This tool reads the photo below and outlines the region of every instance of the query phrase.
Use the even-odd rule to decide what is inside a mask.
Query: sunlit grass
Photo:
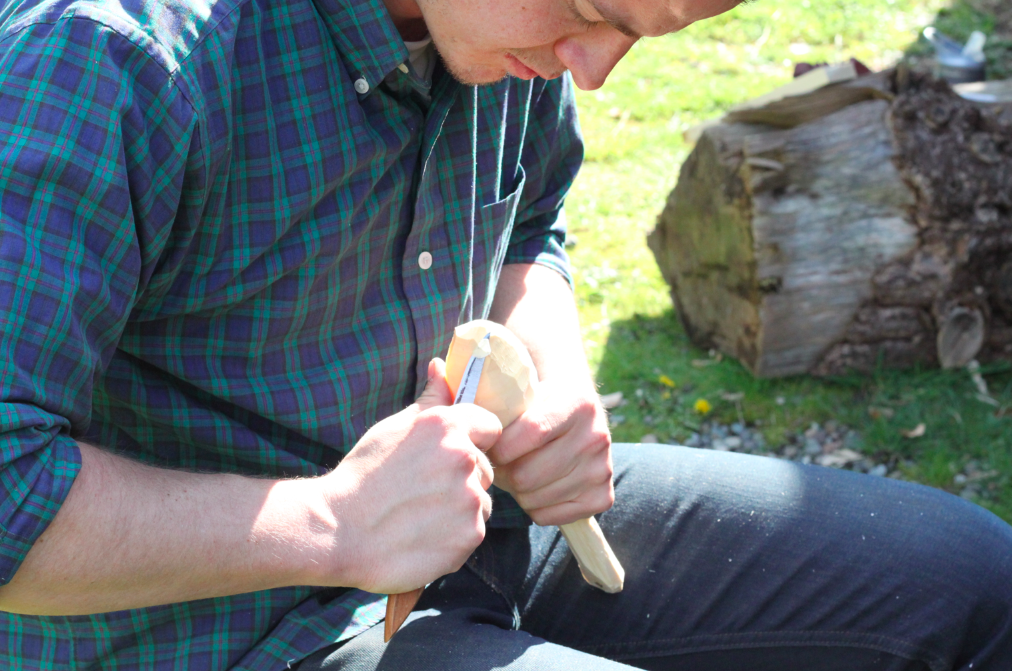
[[[835,419],[857,429],[863,437],[861,450],[897,462],[907,478],[954,490],[953,477],[971,458],[1004,475],[990,481],[986,505],[1012,520],[1012,417],[995,417],[996,408],[979,401],[968,375],[962,371],[884,371],[875,376],[825,380],[802,378],[757,381],[734,360],[719,361],[690,345],[672,309],[669,294],[645,240],[677,179],[679,167],[690,149],[681,138],[685,129],[789,80],[796,62],[840,61],[854,56],[874,68],[886,67],[899,59],[944,4],[938,0],[801,0],[761,0],[672,36],[641,41],[619,65],[601,90],[577,94],[587,146],[587,161],[567,202],[570,228],[578,243],[570,252],[577,272],[577,295],[587,350],[603,392],[622,391],[631,403],[619,410],[627,419],[613,430],[616,440],[633,441],[650,432],[665,441],[685,440],[701,418],[692,405],[701,397],[713,405],[712,416],[728,422],[742,418],[761,427],[770,444],[812,423]],[[994,398],[1012,408],[1012,374],[1006,365],[984,369]],[[915,439],[903,438],[900,431],[924,422],[926,435]],[[868,407],[889,407],[892,418],[869,416]],[[739,403],[722,400],[724,394],[745,393]],[[657,381],[662,373],[675,383],[674,389]]]

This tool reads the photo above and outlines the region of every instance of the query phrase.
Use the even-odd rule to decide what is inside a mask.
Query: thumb
[[[430,361],[428,368],[428,379],[426,387],[416,401],[419,411],[438,406],[452,405],[454,399],[445,377],[445,362],[439,358],[435,358]]]

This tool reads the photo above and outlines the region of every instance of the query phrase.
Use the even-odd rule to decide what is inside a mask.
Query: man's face
[[[469,84],[493,83],[510,74],[526,80],[538,75],[551,80],[569,69],[577,86],[586,90],[599,88],[615,65],[640,37],[662,35],[682,29],[696,21],[717,15],[738,5],[741,0],[407,0],[416,3],[436,47],[450,72],[460,81]]]

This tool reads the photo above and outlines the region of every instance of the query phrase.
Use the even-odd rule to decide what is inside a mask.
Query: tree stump
[[[758,376],[803,374],[832,375],[877,366],[904,367],[919,363],[961,367],[973,359],[1012,358],[1012,104],[979,104],[960,98],[943,82],[902,69],[831,87],[760,110],[749,110],[705,131],[688,159],[648,242],[671,289],[672,299],[690,337],[702,347],[713,347],[738,358]],[[825,115],[811,119],[813,106]]]

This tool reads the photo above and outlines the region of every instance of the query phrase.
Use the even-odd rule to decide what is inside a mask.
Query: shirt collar
[[[381,82],[387,74],[408,58],[408,51],[387,10],[383,0],[315,0],[317,6],[353,80],[364,79],[369,88],[355,86],[360,98],[365,96]]]

